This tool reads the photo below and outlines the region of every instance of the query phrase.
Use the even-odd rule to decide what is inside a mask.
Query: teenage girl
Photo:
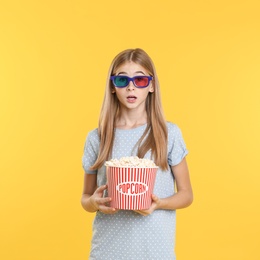
[[[169,260],[175,259],[174,245],[175,241],[176,209],[187,207],[192,203],[193,196],[186,159],[187,151],[181,131],[177,125],[166,121],[163,114],[160,96],[159,82],[153,62],[146,52],[141,49],[128,49],[118,54],[113,60],[109,70],[105,94],[100,116],[98,128],[88,133],[85,145],[83,158],[84,178],[84,185],[81,203],[84,209],[89,212],[96,212],[93,227],[93,233],[90,259],[101,260],[145,260],[158,259]],[[157,172],[151,208],[144,210],[133,211],[129,210],[118,210],[109,206],[111,198],[107,197],[106,172],[104,164],[107,160],[136,155],[141,158],[153,159],[159,167]]]

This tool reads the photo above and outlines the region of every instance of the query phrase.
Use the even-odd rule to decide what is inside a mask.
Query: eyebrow
[[[136,71],[135,74],[140,73],[144,75],[145,75],[145,73],[141,71]],[[127,74],[126,72],[125,72],[120,72],[116,75]]]

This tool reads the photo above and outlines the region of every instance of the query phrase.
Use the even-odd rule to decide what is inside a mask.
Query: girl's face
[[[123,88],[114,87],[112,91],[112,93],[116,94],[121,106],[121,108],[131,109],[141,109],[141,110],[145,109],[145,102],[147,97],[149,93],[154,91],[152,80],[151,80],[149,84],[146,88],[136,88],[131,80],[129,83],[129,85]],[[140,65],[136,63],[132,62],[127,62],[118,67],[118,68],[115,72],[115,76],[121,75],[124,76],[132,77],[137,76],[149,76],[149,75],[146,69]]]

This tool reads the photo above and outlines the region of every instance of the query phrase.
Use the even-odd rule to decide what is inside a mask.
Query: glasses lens
[[[120,87],[126,87],[128,85],[129,81],[127,77],[123,76],[117,76],[114,78],[114,82],[115,86]]]
[[[149,78],[145,76],[142,76],[138,77],[134,77],[134,82],[137,87],[147,87],[149,83]]]

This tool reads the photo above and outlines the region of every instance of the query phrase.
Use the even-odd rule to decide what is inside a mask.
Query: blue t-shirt
[[[148,216],[143,216],[133,211],[127,210],[120,210],[114,214],[104,214],[99,211],[96,214],[93,225],[93,234],[90,259],[94,260],[142,260],[157,260],[161,259],[166,260],[171,260],[175,259],[174,247],[175,243],[176,210],[157,210]],[[136,156],[136,144],[145,131],[147,124],[131,129],[115,129],[115,135],[114,144],[112,152],[112,158],[120,159],[121,157],[132,156]],[[97,185],[100,186],[106,184],[106,174],[104,166],[97,170],[90,170],[90,168],[95,162],[97,158],[99,149],[99,138],[97,128],[89,133],[85,144],[84,153],[82,160],[84,170],[86,174],[97,174]],[[167,122],[168,134],[168,163],[170,167],[179,164],[188,153],[182,135],[181,131],[177,125]],[[160,198],[165,198],[174,195],[174,177],[170,168],[166,171],[158,169],[153,193]],[[151,159],[151,153],[149,150],[144,157]]]

